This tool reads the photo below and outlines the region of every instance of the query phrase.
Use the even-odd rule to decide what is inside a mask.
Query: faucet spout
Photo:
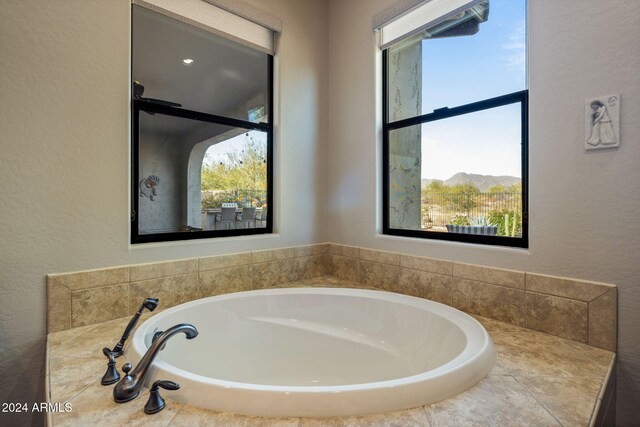
[[[152,363],[157,354],[171,337],[178,333],[184,333],[187,339],[193,339],[198,335],[198,331],[193,325],[184,323],[175,325],[163,332],[151,345],[136,367],[132,370],[131,364],[124,364],[123,369],[126,375],[115,385],[113,393],[115,402],[122,403],[135,399],[139,394]]]

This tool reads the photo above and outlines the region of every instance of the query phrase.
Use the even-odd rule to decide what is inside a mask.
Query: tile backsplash
[[[329,244],[327,262],[329,273],[341,279],[358,282],[386,290],[430,299],[450,305],[466,312],[483,316],[613,351],[617,349],[617,286],[610,284],[565,278],[456,262],[333,244]]]
[[[307,246],[171,261],[103,269],[74,273],[52,274],[47,277],[48,295],[48,333],[102,322],[134,314],[145,297],[159,297],[163,309],[196,299],[225,293],[264,288],[294,281],[327,275],[326,262],[327,244]]]
[[[617,323],[617,289],[614,285],[455,262],[450,261],[327,243],[322,244],[111,268],[83,272],[49,275],[47,279],[48,291],[48,333],[106,321],[133,314],[145,297],[153,296],[161,299],[162,309],[196,299],[226,293],[271,287],[291,282],[329,275],[375,288],[426,298],[450,305],[464,311],[614,351],[616,347]]]

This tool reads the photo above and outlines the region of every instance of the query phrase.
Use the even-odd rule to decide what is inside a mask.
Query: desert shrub
[[[456,215],[451,222],[451,224],[456,225],[463,226],[467,226],[469,225],[469,221],[466,215]]]

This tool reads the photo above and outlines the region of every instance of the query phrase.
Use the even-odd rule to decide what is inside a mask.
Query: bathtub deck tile
[[[596,403],[602,382],[599,378],[556,378],[534,377],[518,377],[517,380],[543,405],[565,426],[585,426],[589,424],[592,409]],[[571,400],[576,403],[573,405],[563,405],[557,396],[571,395]]]
[[[599,355],[596,348],[585,346],[590,349],[585,352],[567,343],[563,339],[541,333],[528,332],[507,334],[493,333],[491,335],[499,355],[505,366],[514,376],[578,377],[586,377],[601,378],[606,375],[610,361],[610,353],[601,359],[587,357],[593,352]]]
[[[222,412],[218,412],[189,406],[185,406],[171,421],[171,427],[191,427],[198,426],[225,427],[229,426],[240,427],[297,427],[299,424],[299,418],[273,418],[250,416]]]
[[[433,427],[450,426],[452,421],[455,420],[455,425],[460,427],[475,426],[562,426],[529,392],[512,377],[508,376],[489,376],[474,387],[458,395],[448,399],[425,407],[426,413]]]
[[[484,324],[492,337],[498,352],[498,361],[492,372],[477,385],[466,391],[443,401],[422,407],[402,411],[361,416],[322,418],[269,418],[239,415],[200,409],[171,400],[171,392],[162,393],[167,402],[167,408],[158,415],[146,416],[142,410],[149,391],[144,388],[140,397],[131,403],[121,405],[113,402],[112,393],[113,387],[102,387],[99,382],[107,363],[100,351],[103,346],[113,346],[130,320],[128,316],[87,327],[81,327],[48,335],[48,359],[51,403],[70,402],[73,406],[73,412],[52,414],[53,426],[93,425],[192,426],[334,426],[434,426],[450,426],[453,419],[456,426],[504,425],[527,426],[585,425],[595,407],[599,390],[613,360],[613,353],[581,343],[549,335],[476,315],[477,319]],[[319,277],[281,285],[286,287],[302,285],[313,286],[362,287],[367,285],[340,280],[333,277]],[[128,361],[126,354],[118,360],[118,368]],[[145,313],[141,321],[160,311]]]
[[[115,403],[112,396],[112,386],[103,386],[97,381],[70,400],[73,410],[69,412],[53,413],[53,421],[55,426],[140,426],[168,426],[173,418],[185,405],[169,400],[164,410],[151,416],[144,413],[143,408],[149,393],[145,388],[134,401],[123,404]],[[166,397],[170,392],[165,392]]]
[[[322,418],[301,418],[299,426],[304,427],[380,427],[429,427],[430,425],[423,408],[420,407],[406,410],[385,413],[357,416]]]

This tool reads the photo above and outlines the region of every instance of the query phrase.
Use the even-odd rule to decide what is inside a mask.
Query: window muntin
[[[272,232],[272,148],[273,128],[269,116],[272,106],[272,88],[273,60],[271,56],[165,16],[133,5],[132,81],[133,115],[132,124],[132,243],[138,243],[268,233]],[[235,219],[221,221],[222,202],[238,205]],[[217,153],[218,169],[206,162],[208,148]],[[205,177],[207,169],[218,174],[212,187],[210,174]],[[246,219],[245,206],[253,218]],[[238,178],[243,174],[251,174],[249,178]],[[194,59],[187,65],[182,59]],[[249,163],[255,166],[249,171]]]
[[[526,88],[525,45],[525,1],[510,2],[491,0],[491,19],[489,19],[487,1],[486,16],[477,19],[477,34],[463,35],[468,29],[452,26],[429,29],[400,42],[383,51],[384,108],[383,141],[383,233],[406,236],[527,247],[527,122],[528,100]],[[473,222],[493,226],[495,235],[484,235],[487,229],[471,228]],[[433,38],[454,33],[459,37]],[[464,227],[448,227],[444,222]],[[461,203],[460,191],[467,202]]]

